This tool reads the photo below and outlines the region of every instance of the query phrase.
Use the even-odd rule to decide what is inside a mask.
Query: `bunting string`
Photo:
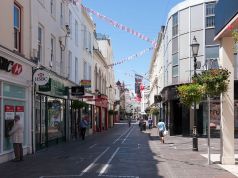
[[[108,67],[112,67],[116,65],[122,64],[127,61],[131,60],[135,58],[141,57],[143,55],[147,52],[154,49],[153,47],[149,47],[151,48],[147,48],[137,53],[125,58],[123,58],[117,62],[107,65]]]
[[[115,27],[120,29],[121,30],[129,33],[141,39],[150,43],[155,47],[157,45],[156,41],[152,40],[146,36],[141,33],[138,32],[133,29],[130,28],[115,21],[110,18],[103,15],[96,11],[86,7],[82,5],[82,6],[88,13],[92,13],[92,14],[97,16],[99,18],[105,21]]]

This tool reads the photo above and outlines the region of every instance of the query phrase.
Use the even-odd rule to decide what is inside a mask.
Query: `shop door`
[[[47,137],[48,145],[60,143],[59,142],[65,141],[65,100],[51,97],[48,97],[47,102],[48,110],[47,115],[48,113],[47,122]]]
[[[35,130],[36,146],[36,150],[42,149],[42,148],[46,147],[46,122],[45,117],[46,99],[47,101],[46,96],[36,95],[35,100]]]

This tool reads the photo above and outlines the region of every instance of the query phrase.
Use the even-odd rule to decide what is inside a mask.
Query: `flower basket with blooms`
[[[194,102],[199,103],[202,99],[204,92],[204,87],[201,85],[197,83],[188,83],[190,84],[185,84],[177,87],[177,89],[180,100],[181,103],[187,106],[191,106]]]
[[[204,86],[204,88],[205,94],[209,95],[211,97],[219,96],[221,93],[225,93],[228,89],[229,80],[228,79],[230,75],[230,72],[226,69],[211,69],[204,71],[196,76],[197,77],[193,77],[194,82]]]
[[[158,115],[159,113],[159,108],[153,107],[150,109],[150,114],[154,115]]]

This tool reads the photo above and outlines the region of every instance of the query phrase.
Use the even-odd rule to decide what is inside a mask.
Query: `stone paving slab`
[[[220,138],[212,138],[211,141],[212,144],[211,149],[212,155],[211,153],[211,158],[212,164],[208,166],[207,153],[207,138],[198,138],[198,145],[199,151],[197,152],[192,151],[192,137],[174,136],[165,136],[165,144],[160,143],[157,128],[152,128],[154,129],[144,131],[142,132],[149,133],[152,141],[156,141],[159,150],[158,152],[162,155],[161,157],[168,163],[173,175],[172,177],[180,178],[178,177],[185,178],[187,177],[192,178],[198,177],[200,178],[204,177],[209,178],[207,177],[218,178],[225,178],[238,177],[238,163],[236,165],[223,165],[219,164],[220,142]],[[238,139],[235,139],[235,149],[236,157],[237,163],[238,161]],[[227,171],[232,174],[228,175],[224,172]],[[221,172],[220,175],[217,175],[217,172]]]

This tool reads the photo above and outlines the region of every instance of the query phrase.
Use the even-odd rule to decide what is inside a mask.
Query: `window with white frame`
[[[61,51],[60,56],[60,72],[61,76],[65,76],[65,65],[64,61],[66,60],[64,60],[65,54],[64,56],[65,52],[66,51]]]
[[[64,26],[64,7],[62,1],[60,4],[60,22],[61,26]]]
[[[70,51],[68,51],[68,78],[71,79],[72,79],[72,52]]]
[[[172,36],[174,36],[178,35],[178,13],[175,13],[172,17]]]
[[[83,79],[85,79],[86,81],[87,77],[87,64],[84,60],[83,64],[84,68],[83,69],[84,73],[83,71]]]
[[[205,51],[206,60],[205,63],[205,67],[208,69],[215,69],[219,68],[219,46],[215,45],[217,46],[206,46]]]
[[[79,58],[75,57],[75,81],[77,84],[79,76],[78,67],[79,69],[78,63],[78,59]]]
[[[87,49],[87,30],[86,25],[83,25],[83,43],[84,49]]]
[[[52,66],[54,71],[56,69],[55,60],[55,38],[52,34],[51,36],[51,40],[50,53],[50,63],[49,65],[52,69]]]
[[[75,22],[75,45],[78,46],[78,40],[79,42],[78,35],[78,29],[79,31],[78,27],[78,23],[76,19]]]
[[[179,63],[178,62],[178,53],[176,53],[172,55],[172,77],[173,83],[176,82],[177,82],[178,76]]]
[[[206,5],[206,28],[210,27],[214,27],[215,25],[215,3],[209,3],[207,4]]]
[[[14,5],[14,10],[13,14],[14,12],[13,18],[14,16],[14,47],[16,51],[21,52],[21,10],[20,6],[18,6],[15,2]]]
[[[92,44],[91,43],[91,34],[92,33],[88,32],[88,41],[87,45],[89,45],[87,47],[89,52],[91,53],[92,50],[91,49]]]
[[[50,0],[50,12],[53,17],[55,17],[56,13],[55,15],[56,11],[56,4],[55,0]]]
[[[43,53],[43,26],[39,24],[38,27],[38,52],[37,50],[38,53],[37,54],[38,62],[42,61]]]
[[[72,34],[72,13],[69,9],[69,27]],[[70,38],[72,38],[72,35],[70,35]]]
[[[92,68],[90,64],[88,67],[88,79],[91,80],[91,76]]]

